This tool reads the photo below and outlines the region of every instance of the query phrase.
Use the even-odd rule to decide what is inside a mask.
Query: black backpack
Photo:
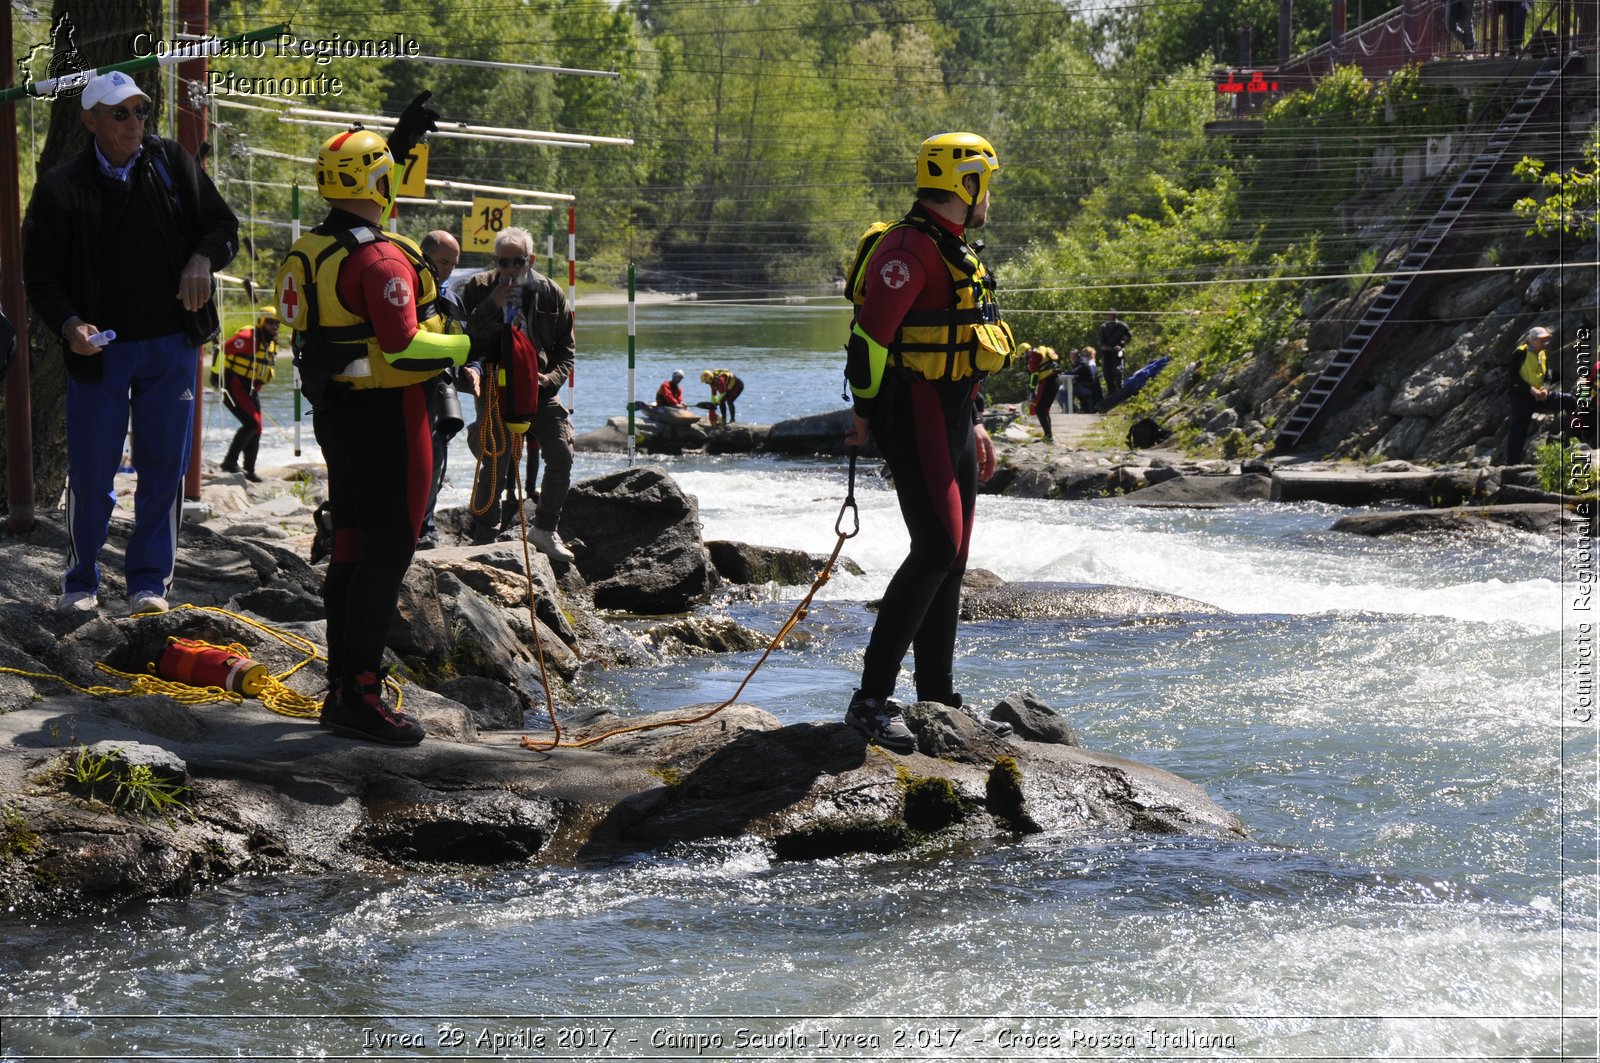
[[[1135,422],[1128,431],[1127,441],[1131,449],[1146,449],[1155,446],[1169,438],[1171,433],[1152,418],[1146,417]]]

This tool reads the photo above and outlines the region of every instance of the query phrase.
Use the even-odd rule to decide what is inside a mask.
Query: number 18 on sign
[[[462,251],[492,252],[495,239],[499,232],[511,225],[512,206],[509,201],[494,199],[474,197],[471,214],[463,222]]]

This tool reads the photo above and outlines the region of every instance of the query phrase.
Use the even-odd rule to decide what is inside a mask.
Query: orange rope
[[[537,742],[525,735],[520,741],[521,747],[536,751],[547,751],[559,748],[585,748],[616,736],[666,727],[691,725],[709,719],[734,704],[756,673],[800,621],[804,618],[815,595],[828,581],[845,542],[859,532],[859,516],[853,494],[856,453],[852,450],[850,467],[850,489],[836,521],[837,540],[831,553],[812,585],[730,697],[712,708],[697,715],[620,727],[577,742],[563,742],[550,696],[548,682],[545,683],[547,707],[555,736],[549,743]],[[843,522],[847,512],[853,515],[853,525],[849,531],[844,530]],[[541,649],[541,678],[543,678],[543,662]]]
[[[515,440],[506,428],[498,399],[498,369],[494,366],[486,366],[482,374],[484,383],[481,389],[478,434],[479,447],[468,511],[475,517],[481,519],[493,512],[499,501],[501,477],[499,461],[512,453],[511,475],[516,476],[518,457],[515,450]],[[476,504],[479,486],[487,464],[492,487],[481,511]]]

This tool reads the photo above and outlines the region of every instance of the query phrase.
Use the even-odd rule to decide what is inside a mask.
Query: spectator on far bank
[[[1507,423],[1505,464],[1511,465],[1521,464],[1529,428],[1534,410],[1559,410],[1570,418],[1576,411],[1576,402],[1572,394],[1551,390],[1545,386],[1549,373],[1546,353],[1552,334],[1548,328],[1537,325],[1528,331],[1514,353],[1509,366],[1508,396],[1510,409]]]
[[[1123,364],[1125,346],[1132,340],[1131,329],[1119,319],[1118,312],[1112,309],[1107,315],[1098,332],[1098,353],[1107,396],[1113,395],[1122,388],[1124,379]]]
[[[1103,397],[1100,382],[1097,376],[1094,347],[1085,347],[1074,353],[1074,367],[1071,374],[1071,395],[1078,412],[1092,413],[1096,411]]]

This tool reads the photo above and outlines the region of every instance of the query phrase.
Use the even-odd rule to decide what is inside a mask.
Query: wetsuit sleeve
[[[371,252],[359,266],[359,282],[362,303],[380,348],[387,354],[396,354],[407,347],[418,330],[415,299],[418,280],[415,270],[401,252],[389,248],[387,244],[379,243],[352,254],[352,259],[366,250]]]

